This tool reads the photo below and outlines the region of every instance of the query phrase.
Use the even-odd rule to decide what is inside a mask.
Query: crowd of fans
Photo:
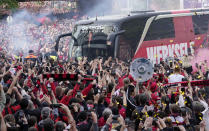
[[[186,131],[208,131],[208,86],[202,87],[191,86],[190,82],[194,80],[203,80],[208,79],[208,69],[207,60],[197,65],[198,71],[194,72],[189,61],[192,56],[186,56],[181,60],[176,59],[168,63],[162,60],[160,64],[155,65],[153,77],[148,81],[142,83],[135,81],[129,73],[130,64],[110,57],[106,60],[101,57],[96,58],[90,62],[87,57],[68,61],[48,59],[43,59],[38,62],[31,60],[21,60],[23,59],[11,60],[3,49],[0,56],[0,76],[1,80],[0,89],[0,119],[1,131],[14,131],[18,130],[29,131],[61,131],[65,130],[72,131],[107,131],[111,130],[126,131]],[[67,74],[77,74],[78,78],[75,82],[71,76],[68,80],[58,79],[55,77],[43,77],[43,74],[64,74],[63,78]],[[180,82],[183,81],[189,81],[188,87],[165,87],[164,84],[171,82]]]
[[[27,55],[28,51],[31,49],[35,51],[36,52],[40,52],[43,54],[47,54],[45,53],[51,52],[51,48],[55,45],[56,38],[60,35],[64,33],[68,33],[71,32],[75,21],[74,19],[67,19],[51,21],[50,19],[46,17],[45,19],[34,22],[28,21],[23,21],[19,22],[16,20],[18,22],[10,24],[9,25],[8,21],[1,21],[0,28],[0,44],[1,48],[3,48],[8,51],[8,54],[14,54],[18,56],[21,54],[23,55]],[[59,55],[63,57],[63,59],[67,59],[68,55],[66,52],[68,52],[68,49],[70,38],[68,37],[66,38],[61,39],[60,44],[60,50]]]
[[[77,2],[75,1],[37,1],[33,2],[29,1],[31,2],[19,2],[19,8],[22,9],[27,9],[32,12],[35,13],[40,13],[45,10],[49,10],[55,14],[60,13],[67,13],[71,11],[75,11],[73,10],[77,9]]]
[[[23,59],[25,50],[35,50],[37,57],[41,54],[45,55],[53,50],[55,38],[61,34],[71,32],[75,21],[71,19],[66,19],[50,22],[37,24],[25,21],[24,23],[17,23],[11,26],[8,22],[1,22],[0,27],[0,112],[0,131],[19,131],[17,130],[29,131],[106,131],[114,130],[119,131],[209,131],[209,121],[208,98],[209,90],[208,86],[192,86],[190,82],[197,80],[208,80],[208,63],[206,60],[201,63],[196,64],[197,71],[193,69],[191,62],[193,58],[191,54],[180,59],[176,58],[169,61],[162,61],[154,66],[154,73],[152,78],[145,82],[137,82],[130,74],[130,63],[109,57],[107,60],[101,57],[90,60],[86,57],[75,59],[68,59],[69,42],[70,38],[62,39],[59,46],[58,59],[50,59],[50,57],[44,57],[32,59]],[[188,84],[187,88],[180,85],[176,86],[163,86],[168,83],[182,82],[187,80]],[[68,74],[76,74],[76,81],[73,76],[66,80],[62,79]],[[26,45],[17,48],[17,41],[24,41]],[[57,78],[58,74],[62,74],[62,78]],[[22,57],[14,57],[14,54]]]

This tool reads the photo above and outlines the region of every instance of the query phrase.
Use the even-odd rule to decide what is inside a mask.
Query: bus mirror
[[[114,33],[112,33],[108,35],[107,40],[107,41],[112,42],[114,41],[115,37]]]
[[[59,47],[59,43],[60,39],[67,36],[71,36],[75,43],[75,45],[78,44],[77,39],[71,34],[73,33],[66,33],[68,34],[63,34],[59,36],[58,37],[56,40],[56,44],[54,48],[55,48],[55,51],[58,51]]]
[[[112,33],[108,35],[107,40],[107,45],[110,45],[115,42],[116,35],[117,36],[122,34],[126,31],[124,30],[120,30],[122,31]]]
[[[124,31],[126,30],[122,30],[118,32],[117,31],[116,35],[120,35],[126,32]]]

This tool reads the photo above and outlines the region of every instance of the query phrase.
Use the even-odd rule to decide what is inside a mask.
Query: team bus
[[[93,59],[98,56],[118,58],[122,60],[131,60],[135,58],[141,57],[149,59],[155,64],[160,63],[161,60],[166,58],[175,56],[180,57],[188,54],[193,52],[200,47],[208,45],[208,33],[209,9],[195,9],[193,10],[187,10],[164,12],[156,12],[152,11],[142,12],[133,12],[128,15],[122,16],[106,16],[94,18],[91,19],[78,21],[75,26],[73,31],[67,34],[60,35],[57,40],[56,48],[58,49],[59,42],[60,38],[67,36],[71,36],[72,38],[69,44],[69,57],[75,57],[86,56]]]

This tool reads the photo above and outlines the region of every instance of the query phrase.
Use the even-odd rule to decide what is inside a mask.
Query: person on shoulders
[[[168,78],[168,82],[171,83],[182,82],[182,80],[184,77],[185,76],[181,75],[181,70],[179,66],[178,66],[174,68],[174,73],[169,76]]]

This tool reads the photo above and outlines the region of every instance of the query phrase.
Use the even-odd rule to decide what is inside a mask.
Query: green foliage
[[[18,1],[16,0],[0,0],[0,8],[10,9],[14,9],[18,8]]]

